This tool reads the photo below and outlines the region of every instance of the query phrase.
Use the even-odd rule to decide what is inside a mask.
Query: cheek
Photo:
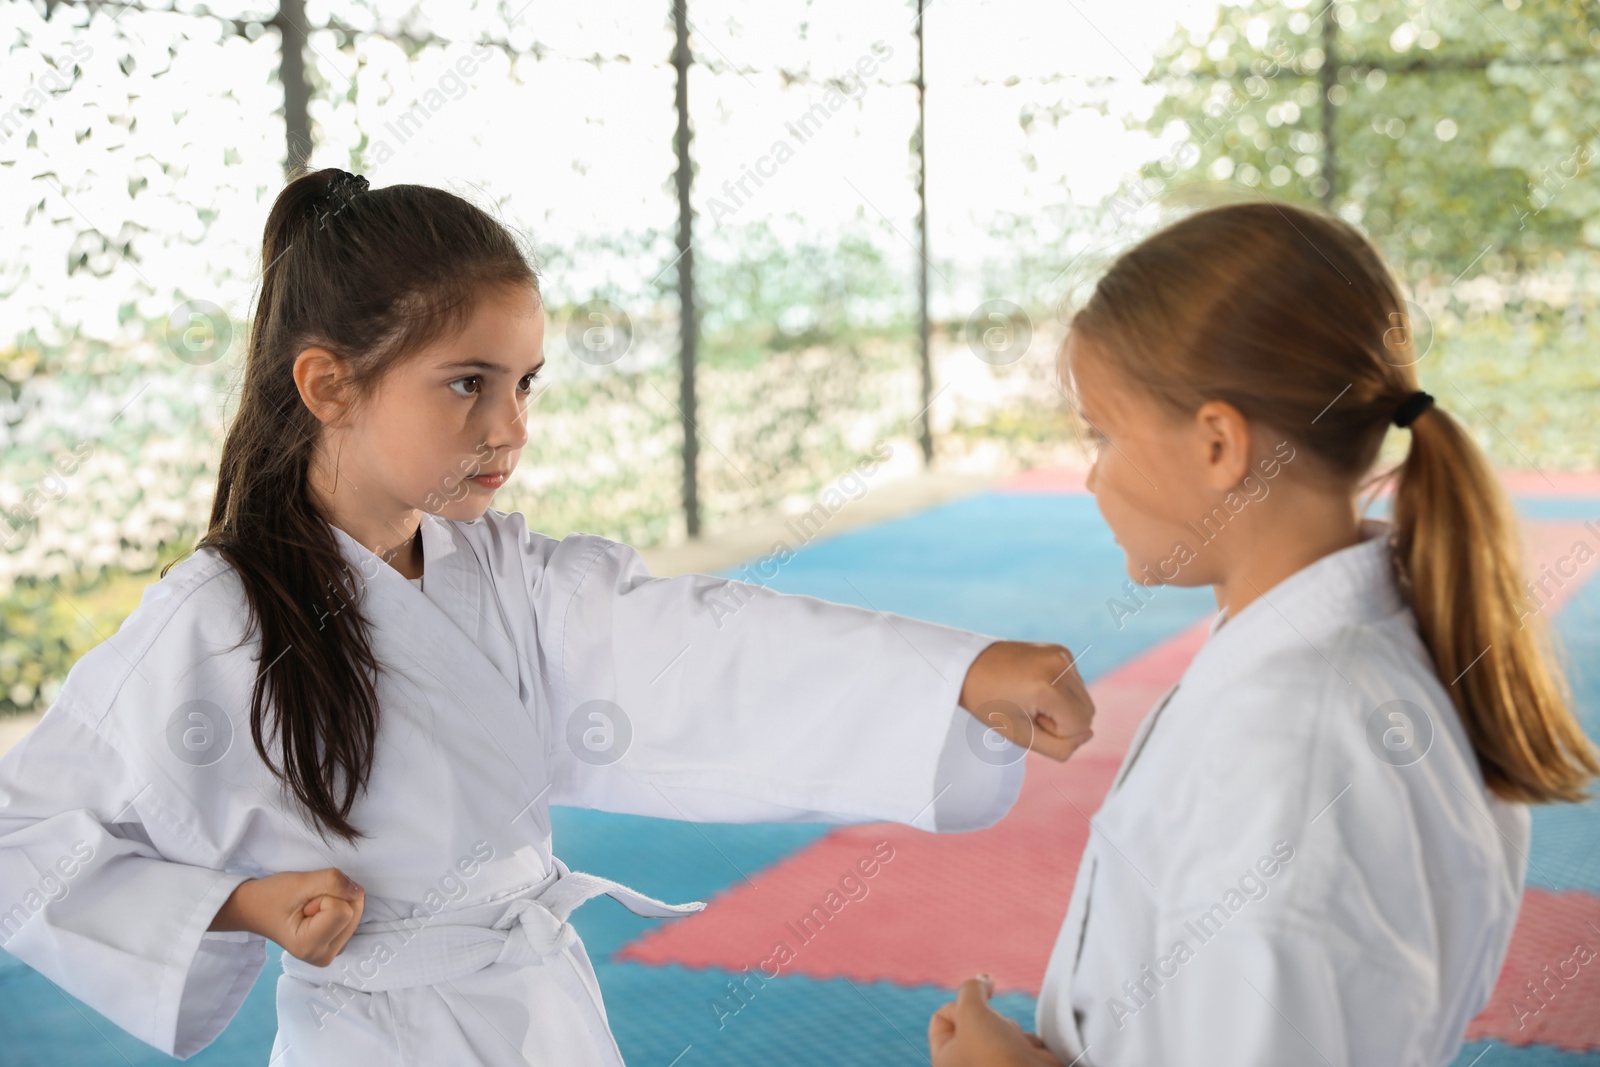
[[[1171,472],[1163,469],[1156,457],[1130,457],[1109,449],[1097,462],[1093,486],[1097,506],[1134,568],[1165,558],[1181,535],[1185,516],[1181,506],[1186,495],[1176,490]]]
[[[471,445],[463,443],[466,438],[460,427],[451,425],[450,409],[419,403],[410,411],[410,417],[397,421],[388,428],[382,460],[407,495],[420,499],[430,497],[436,502],[466,495],[458,483],[462,470],[462,460],[471,455]]]
[[[1147,524],[1160,513],[1163,497],[1158,488],[1149,482],[1156,475],[1145,460],[1127,455],[1126,450],[1119,451],[1107,445],[1103,447],[1095,466],[1093,487],[1098,507],[1115,528],[1139,524]]]
[[[443,476],[451,472],[450,458],[452,454],[450,449],[413,426],[406,434],[393,441],[388,460],[397,469],[397,473],[414,489],[423,490],[441,489]]]

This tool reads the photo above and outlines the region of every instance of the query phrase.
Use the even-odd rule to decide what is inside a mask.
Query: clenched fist
[[[277,943],[289,954],[315,966],[328,966],[343,949],[359,924],[364,904],[364,889],[334,867],[310,872],[284,872],[241,883],[219,910],[209,929],[250,931]]]
[[[1067,648],[1055,644],[1001,640],[986,647],[970,665],[960,696],[960,705],[1011,742],[1062,762],[1092,736],[1093,703]]]

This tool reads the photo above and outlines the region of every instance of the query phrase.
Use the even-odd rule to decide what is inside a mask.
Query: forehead
[[[464,353],[492,360],[512,360],[516,365],[540,355],[545,315],[542,303],[532,289],[495,289],[480,297],[462,327],[430,346],[429,354],[437,364],[461,358]]]
[[[1074,329],[1063,342],[1061,361],[1063,382],[1081,413],[1098,421],[1115,421],[1132,408],[1137,409],[1149,402],[1135,390],[1130,390],[1098,341]]]
[[[1059,361],[1063,382],[1077,402],[1092,404],[1101,390],[1102,380],[1095,342],[1080,331],[1073,330],[1068,332],[1061,345]]]

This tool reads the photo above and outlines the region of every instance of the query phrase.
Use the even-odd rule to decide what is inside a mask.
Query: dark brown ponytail
[[[1146,238],[1116,260],[1071,324],[1119,374],[1177,413],[1189,415],[1210,399],[1226,400],[1250,420],[1292,440],[1316,458],[1313,466],[1353,492],[1367,479],[1395,417],[1418,391],[1407,305],[1375,248],[1355,228],[1330,215],[1264,199],[1199,211]],[[1365,485],[1395,478],[1394,537],[1398,575],[1436,669],[1462,719],[1487,787],[1501,799],[1526,802],[1579,801],[1600,760],[1572,713],[1567,688],[1551,651],[1542,616],[1525,611],[1518,532],[1511,506],[1481,452],[1456,420],[1435,405],[1415,414],[1408,457],[1398,468]]]
[[[352,842],[364,836],[347,818],[370,774],[379,720],[375,685],[378,667],[357,602],[363,579],[345,562],[333,531],[314,503],[309,484],[310,463],[323,426],[301,399],[292,371],[300,351],[313,344],[327,349],[347,365],[353,403],[369,399],[382,376],[408,356],[464,326],[487,288],[538,285],[537,275],[510,232],[486,212],[448,191],[410,184],[368,190],[365,181],[335,168],[295,176],[278,195],[265,226],[260,283],[237,408],[223,445],[210,525],[195,549],[209,547],[229,561],[242,582],[251,613],[247,635],[259,633],[259,658],[251,708],[251,730],[257,753],[291,792],[317,830]],[[274,765],[264,738],[270,728],[282,749],[283,767]]]

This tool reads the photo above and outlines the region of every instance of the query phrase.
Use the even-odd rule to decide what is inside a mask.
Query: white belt
[[[553,871],[541,881],[492,902],[433,915],[362,923],[332,965],[317,967],[285,952],[281,959],[285,974],[318,985],[336,983],[366,993],[450,982],[495,963],[526,966],[562,953],[578,939],[567,918],[579,905],[601,894],[609,895],[640,917],[673,917],[700,911],[706,903],[668,904],[639,893],[615,881],[568,868],[559,858],[552,857]]]

